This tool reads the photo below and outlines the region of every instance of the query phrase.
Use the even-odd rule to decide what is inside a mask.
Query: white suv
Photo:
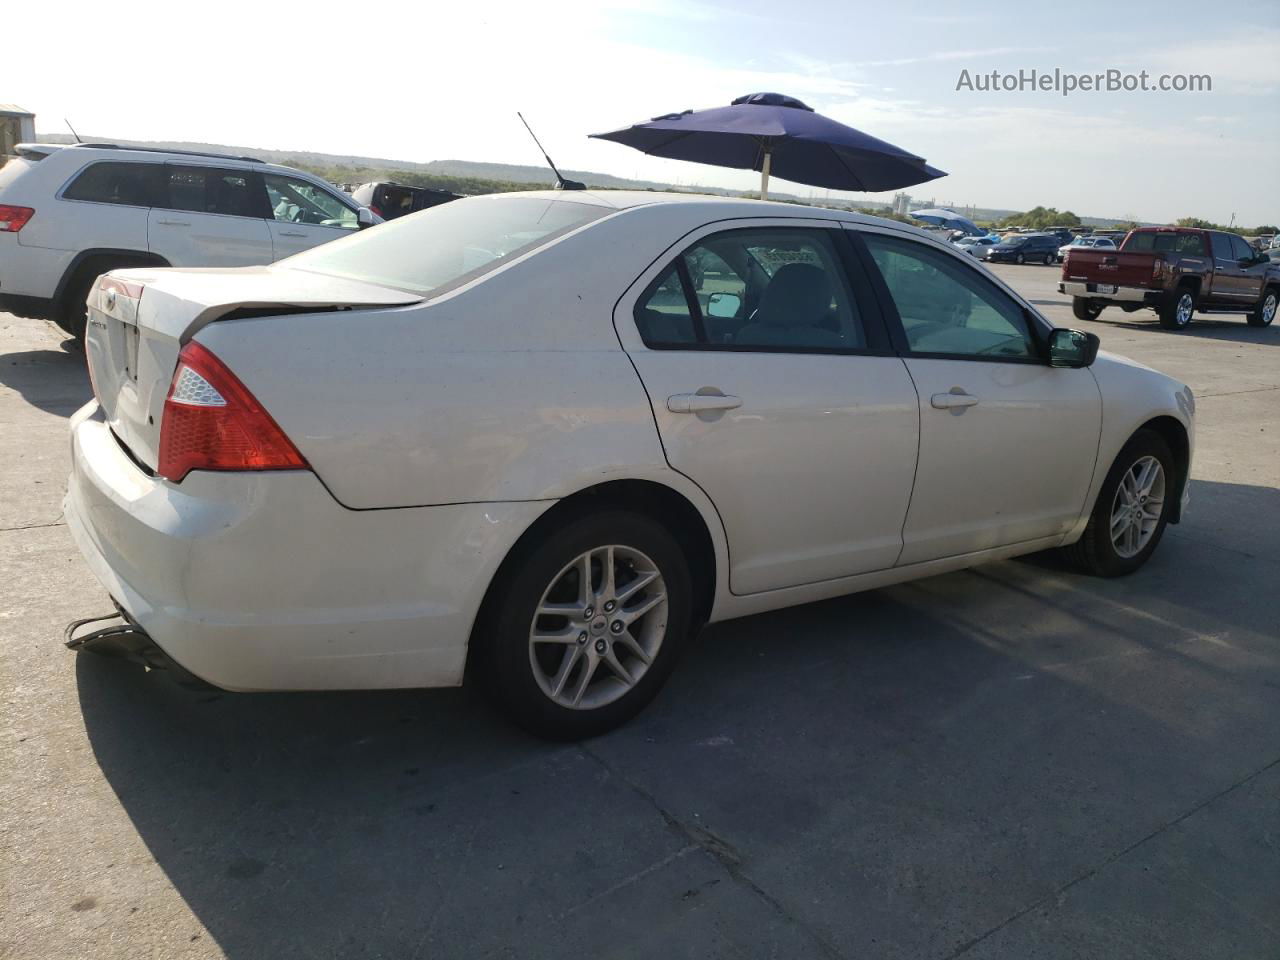
[[[52,319],[70,333],[83,338],[86,296],[97,276],[110,270],[130,266],[218,267],[268,264],[376,222],[374,214],[323,180],[297,170],[244,157],[177,151],[162,151],[105,144],[48,145],[19,144],[15,155],[0,167],[0,309],[22,316]]]

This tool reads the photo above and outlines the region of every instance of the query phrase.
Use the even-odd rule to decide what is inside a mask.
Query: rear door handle
[[[182,221],[166,219],[158,219],[156,222],[161,225],[180,226],[189,226],[191,225],[189,221]]]
[[[931,405],[938,409],[952,409],[970,407],[979,403],[979,398],[965,393],[950,392],[934,394],[931,398]]]
[[[708,411],[723,411],[737,408],[742,405],[742,399],[736,396],[717,394],[686,393],[669,396],[666,406],[671,413],[696,413]]]

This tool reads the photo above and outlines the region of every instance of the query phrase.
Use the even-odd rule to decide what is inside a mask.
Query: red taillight
[[[182,349],[165,403],[161,425],[158,474],[178,483],[192,470],[217,470],[221,471],[305,469],[306,461],[267,412],[239,380],[212,352],[194,341]]]
[[[1164,278],[1165,266],[1165,262],[1161,259],[1158,258],[1154,260],[1152,270],[1152,279],[1158,281]]]
[[[18,233],[35,213],[35,209],[26,207],[0,204],[0,232]]]

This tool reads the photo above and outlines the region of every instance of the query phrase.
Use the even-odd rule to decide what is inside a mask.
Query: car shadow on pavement
[[[1216,317],[1196,316],[1187,327],[1179,331],[1167,330],[1161,326],[1154,314],[1148,312],[1149,320],[1126,320],[1112,319],[1108,314],[1112,311],[1105,311],[1095,322],[1100,326],[1149,331],[1170,336],[1220,340],[1265,345],[1280,345],[1280,326],[1258,327],[1249,326],[1243,315],[1229,319]]]
[[[543,744],[507,726],[470,690],[278,695],[193,692],[120,662],[80,654],[76,672],[83,717],[95,758],[152,857],[227,957],[718,956],[732,941],[757,956],[867,955],[866,943],[901,956],[944,956],[1042,900],[1044,912],[1073,909],[1058,893],[1069,884],[1106,884],[1106,863],[1272,760],[1280,707],[1280,653],[1258,584],[1225,561],[1220,549],[1171,536],[1143,572],[1120,581],[1093,580],[1040,564],[1005,563],[712,626],[694,644],[658,701],[630,725],[582,746]],[[1259,841],[1213,893],[1177,858],[1132,873],[1087,922],[1104,954],[1108,924],[1122,923],[1133,943],[1204,946],[1204,957],[1265,953],[1271,933],[1248,918],[1269,915],[1259,891],[1280,889],[1280,867]],[[1242,486],[1232,495],[1254,511],[1276,508],[1275,489]],[[103,923],[127,924],[131,890],[84,891],[119,909]]]
[[[16,391],[30,404],[44,411],[63,416],[68,416],[93,397],[82,352],[41,349],[15,352],[0,356],[0,384]]]

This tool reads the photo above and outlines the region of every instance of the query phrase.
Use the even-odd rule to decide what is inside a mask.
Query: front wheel
[[[1277,310],[1277,306],[1280,295],[1275,287],[1270,287],[1265,291],[1262,299],[1251,313],[1247,316],[1247,321],[1250,326],[1261,327],[1269,326],[1274,320]]]
[[[1083,297],[1073,297],[1072,304],[1073,315],[1079,320],[1090,321],[1095,320],[1101,313],[1104,308],[1102,305]]]
[[[1070,560],[1085,572],[1104,577],[1124,576],[1135,571],[1149,559],[1162,537],[1174,499],[1179,490],[1173,459],[1167,444],[1158,433],[1142,429],[1132,437],[1117,457],[1105,479],[1084,533],[1079,541],[1063,549]]]
[[[1176,290],[1164,303],[1159,310],[1159,317],[1161,325],[1166,329],[1179,330],[1185,329],[1190,323],[1194,312],[1195,304],[1195,298],[1193,293],[1189,288],[1183,287]]]
[[[610,510],[583,515],[562,525],[517,557],[490,592],[472,640],[480,676],[498,707],[529,732],[554,740],[574,740],[599,735],[627,721],[652,700],[672,670],[691,630],[692,588],[687,561],[678,543],[662,525],[642,514]]]

